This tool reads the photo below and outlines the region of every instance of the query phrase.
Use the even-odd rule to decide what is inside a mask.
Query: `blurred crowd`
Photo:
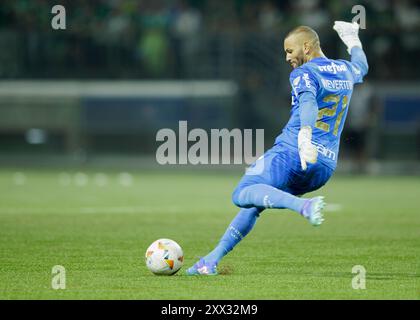
[[[418,56],[420,45],[420,10],[418,1],[402,0],[339,1],[333,0],[288,0],[276,1],[228,0],[223,1],[201,0],[63,0],[54,2],[46,0],[2,0],[0,11],[0,43],[9,50],[0,54],[0,77],[60,77],[169,78],[242,78],[241,70],[255,64],[255,72],[277,71],[282,58],[282,38],[291,28],[302,24],[311,26],[320,34],[322,45],[327,55],[336,58],[346,52],[331,28],[334,20],[351,20],[354,15],[351,10],[356,3],[366,7],[367,30],[362,30],[361,37],[373,68],[372,77],[382,79],[410,79],[416,76],[419,65],[410,63]],[[66,31],[54,31],[51,27],[51,7],[58,3],[66,7]]]
[[[355,5],[363,5],[366,11],[366,30],[361,30],[360,35],[371,68],[364,84],[356,88],[343,139],[347,141],[342,154],[351,156],[362,172],[367,159],[375,156],[376,131],[372,129],[380,115],[375,88],[378,83],[392,82],[403,88],[404,84],[419,81],[420,65],[417,60],[420,55],[420,2],[415,0],[260,0],[59,0],[1,0],[0,11],[0,79],[101,79],[229,79],[235,81],[239,89],[232,114],[226,112],[226,117],[233,116],[234,126],[248,128],[264,128],[267,140],[277,135],[281,122],[288,120],[290,109],[289,65],[285,61],[282,38],[293,28],[299,25],[307,25],[315,29],[319,34],[323,51],[330,59],[349,58],[344,45],[331,27],[335,20],[351,21],[356,14],[352,9]],[[51,9],[58,3],[66,8],[66,30],[53,30]]]

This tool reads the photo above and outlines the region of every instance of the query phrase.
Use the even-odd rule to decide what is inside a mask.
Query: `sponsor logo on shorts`
[[[272,208],[274,204],[275,203],[271,202],[268,195],[265,195],[263,199],[264,207],[267,208]]]

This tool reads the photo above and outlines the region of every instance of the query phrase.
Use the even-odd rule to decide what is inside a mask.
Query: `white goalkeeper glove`
[[[311,143],[312,137],[312,129],[309,125],[301,128],[298,134],[298,150],[300,158],[302,170],[307,170],[307,163],[316,163],[318,154],[317,148]]]
[[[362,44],[358,36],[359,26],[356,22],[351,23],[342,21],[335,21],[333,28],[338,34],[341,39],[347,47],[347,50],[350,55],[351,53],[351,49],[356,46],[362,48]]]

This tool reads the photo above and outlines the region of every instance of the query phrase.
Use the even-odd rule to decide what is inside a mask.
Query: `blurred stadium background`
[[[420,2],[400,0],[343,1],[291,0],[286,1],[214,0],[60,0],[2,0],[0,7],[0,250],[0,299],[76,298],[197,299],[379,299],[418,299],[420,295],[418,188],[420,171]],[[359,32],[371,67],[365,83],[355,89],[343,135],[337,175],[319,192],[327,197],[326,222],[321,228],[311,228],[297,215],[273,210],[261,219],[257,227],[222,264],[224,276],[208,279],[189,279],[181,272],[170,279],[152,276],[143,263],[143,254],[152,241],[164,237],[176,240],[184,249],[186,267],[212,248],[238,210],[229,198],[246,165],[160,166],[156,161],[156,133],[163,128],[178,130],[178,121],[188,120],[188,128],[265,129],[265,148],[269,148],[289,117],[290,107],[289,67],[285,61],[283,38],[290,29],[300,24],[309,25],[319,32],[324,53],[331,58],[350,58],[332,27],[334,20],[352,20],[351,8],[356,4],[365,5],[368,29]],[[67,290],[51,290],[51,267],[62,264],[68,272]],[[353,266],[360,264],[367,268],[367,290],[355,290],[351,287]],[[66,30],[53,30],[51,9],[56,3],[66,7]]]
[[[264,128],[266,149],[272,144],[274,138],[288,119],[290,105],[289,66],[284,62],[283,38],[287,31],[299,24],[309,25],[319,32],[323,49],[328,57],[349,59],[345,47],[332,29],[333,20],[352,20],[352,6],[359,3],[366,7],[367,29],[361,31],[361,38],[371,67],[365,84],[356,89],[342,139],[340,170],[344,172],[389,173],[419,173],[420,145],[420,64],[416,62],[420,53],[420,9],[417,1],[376,0],[372,1],[320,1],[316,0],[274,1],[230,0],[223,1],[197,0],[164,0],[142,1],[133,0],[59,1],[66,9],[67,30],[52,30],[51,25],[53,2],[44,0],[3,0],[0,10],[0,163],[4,165],[57,164],[76,165],[101,163],[136,166],[154,161],[156,131],[163,127],[177,129],[179,120],[189,120],[189,128]]]

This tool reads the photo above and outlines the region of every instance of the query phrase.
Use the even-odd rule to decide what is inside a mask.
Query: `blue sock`
[[[234,203],[240,207],[245,208],[251,207],[268,208],[279,208],[277,209],[287,208],[295,211],[300,213],[306,200],[307,199],[302,199],[291,194],[275,188],[269,185],[263,184],[254,184],[244,188],[239,192],[234,192],[233,199]]]
[[[233,220],[222,237],[215,249],[206,256],[204,258],[205,261],[214,261],[217,263],[241,241],[253,228],[260,213],[264,209],[260,209],[253,207],[255,208],[241,209]]]

